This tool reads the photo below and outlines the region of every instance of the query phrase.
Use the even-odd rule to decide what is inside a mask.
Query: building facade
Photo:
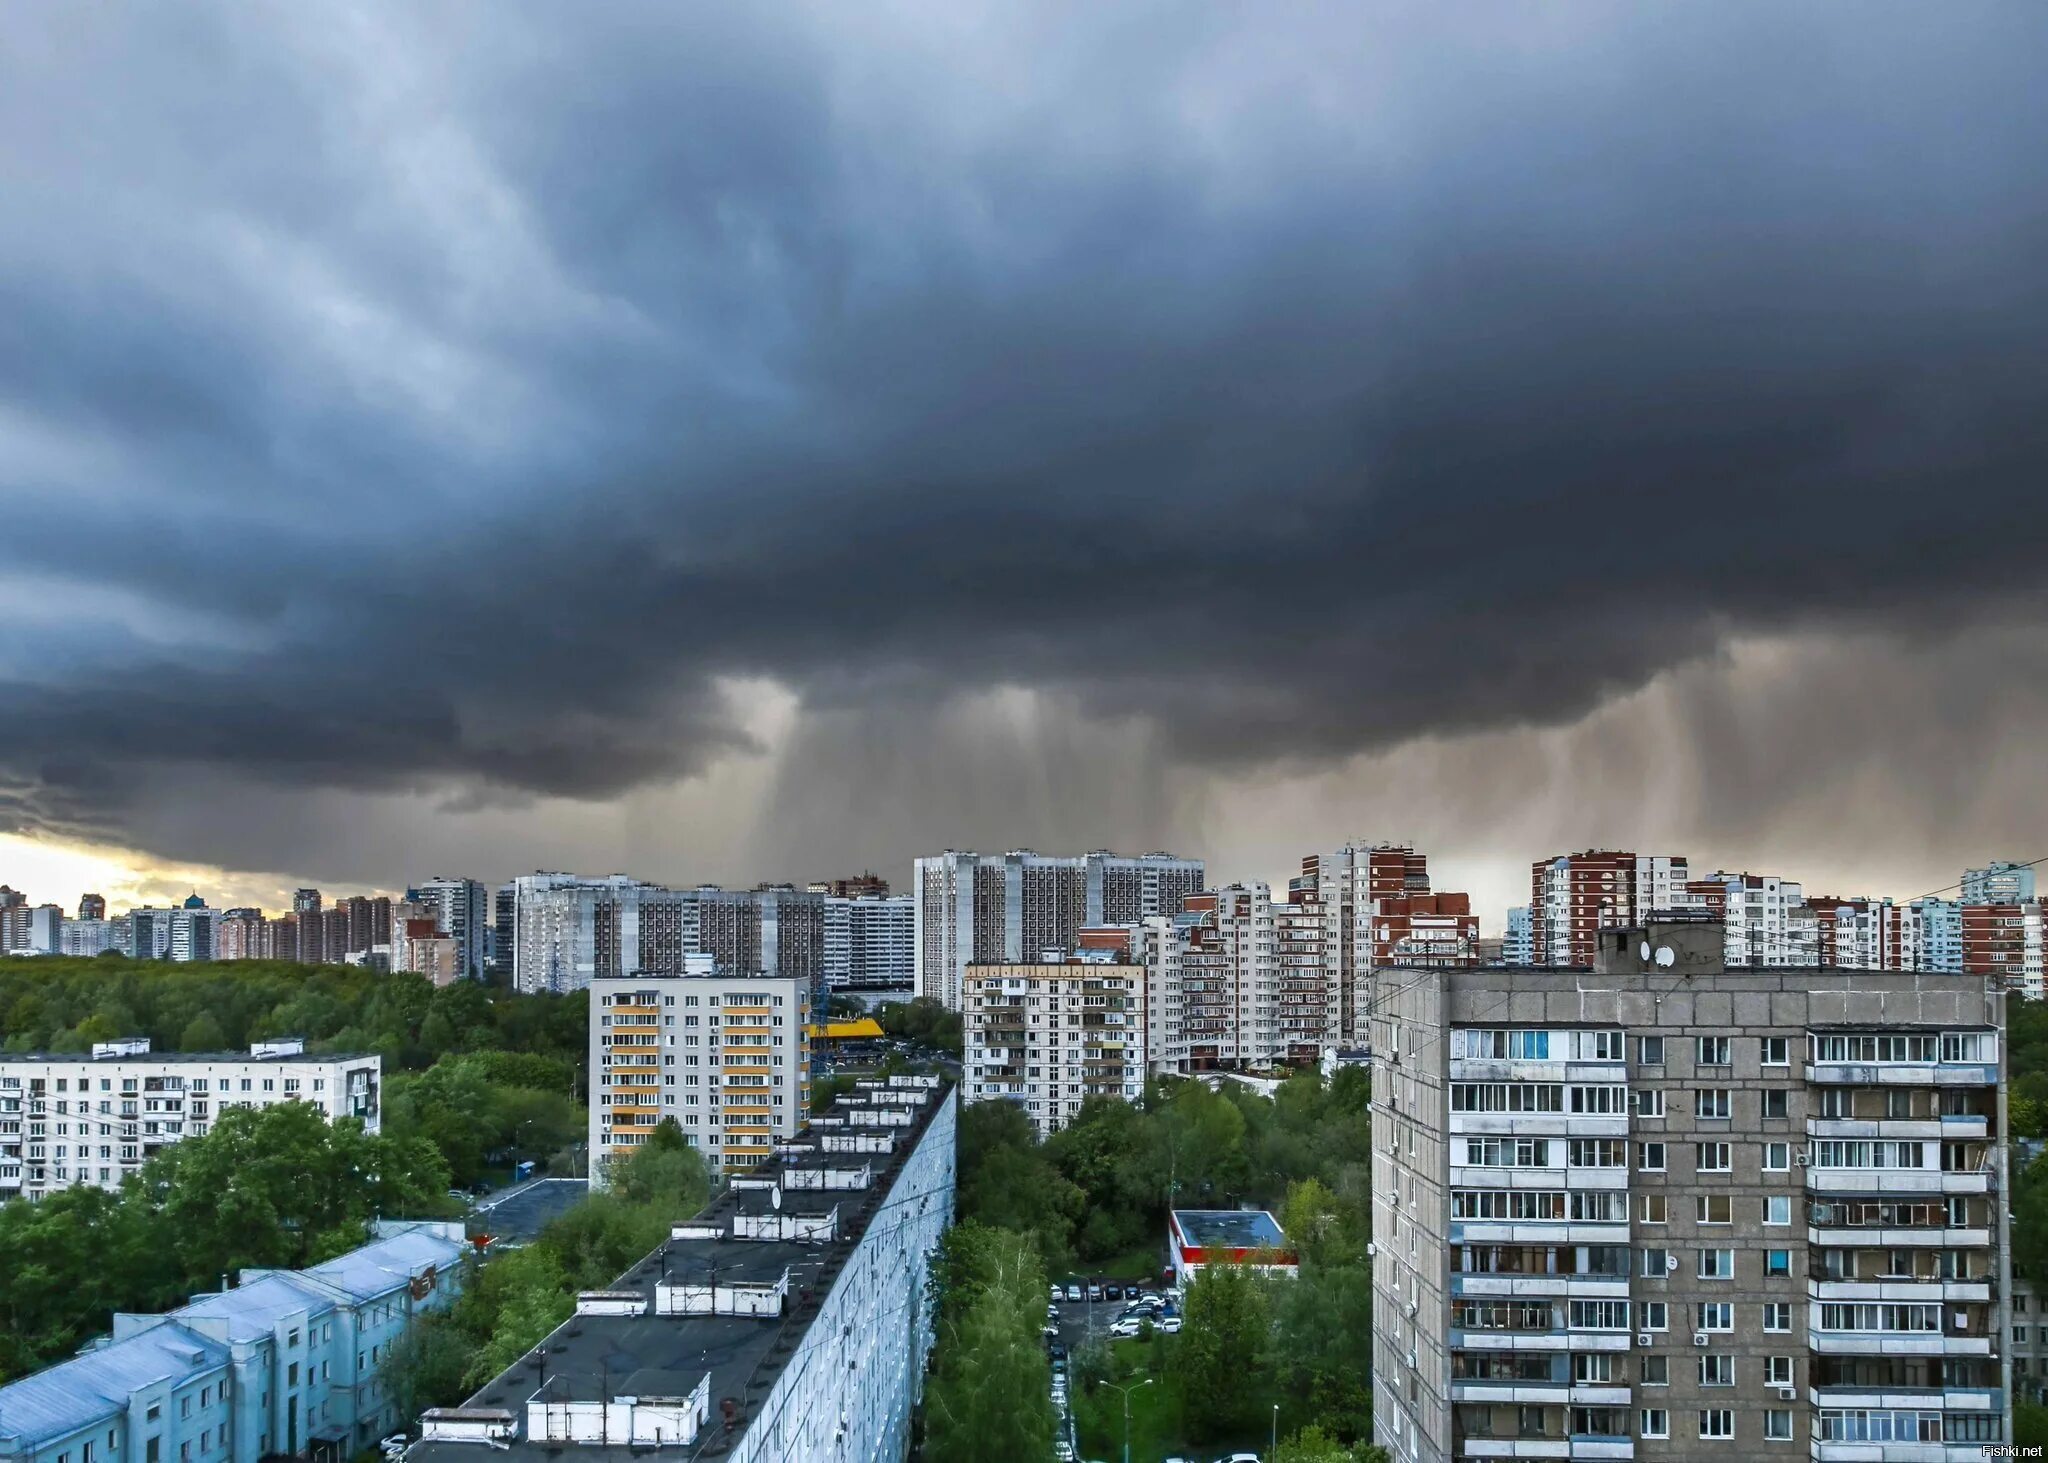
[[[1600,929],[1644,921],[1656,913],[1690,906],[1688,861],[1682,857],[1592,850],[1537,861],[1532,866],[1530,917],[1534,964],[1557,967],[1590,965]]]
[[[111,1336],[64,1362],[0,1387],[0,1458],[15,1463],[111,1463],[123,1459],[187,1463],[256,1463],[265,1458],[296,1455],[345,1461],[403,1422],[382,1375],[388,1353],[422,1312],[445,1309],[460,1291],[468,1249],[460,1221],[385,1221],[369,1244],[306,1271],[243,1269],[237,1287],[204,1296],[165,1314],[115,1314]]]
[[[1129,1102],[1142,1095],[1147,1068],[1145,1037],[1146,968],[1123,946],[1085,950],[1054,960],[969,965],[965,980],[963,1081],[968,1102],[1010,1101],[1025,1110],[1042,1137],[1067,1124],[1088,1097],[1107,1097]]]
[[[825,895],[823,909],[823,966],[825,986],[832,989],[899,989],[915,985],[915,900],[910,896],[889,896],[885,891],[879,894]]]
[[[906,1458],[933,1337],[930,1292],[931,1258],[955,1209],[955,1093],[938,1078],[906,1075],[868,1082],[776,1147],[771,1160],[735,1178],[704,1212],[674,1224],[670,1239],[605,1290],[581,1293],[574,1314],[535,1349],[456,1408],[427,1411],[409,1463],[473,1463],[480,1453],[502,1453],[510,1463],[576,1463],[577,1458],[616,1459],[665,1448],[670,1457],[737,1463],[849,1463]]]
[[[2032,865],[1995,861],[1986,867],[1966,870],[1962,876],[1959,899],[1962,904],[2017,904],[2031,902],[2037,898],[2036,871]]]
[[[418,884],[408,891],[407,900],[425,906],[437,924],[438,933],[454,941],[454,961],[458,978],[481,979],[490,963],[493,928],[492,895],[483,883],[473,879],[438,876]]]
[[[1964,973],[1995,978],[2013,990],[2032,999],[2048,998],[2048,942],[2044,942],[2044,924],[2048,924],[2048,906],[2038,901],[2011,904],[1963,904],[1960,913]]]
[[[79,1183],[114,1189],[159,1150],[188,1136],[202,1136],[221,1112],[233,1107],[265,1107],[293,1100],[312,1104],[330,1121],[357,1118],[372,1132],[380,1128],[381,1059],[376,1056],[308,1056],[297,1039],[258,1043],[247,1053],[151,1053],[147,1039],[134,1038],[95,1045],[92,1055],[0,1054],[0,1198],[35,1198]]]
[[[590,984],[589,1145],[593,1186],[604,1187],[605,1160],[629,1156],[663,1118],[672,1118],[712,1165],[734,1170],[759,1162],[802,1125],[810,1106],[810,982],[786,978],[643,974],[599,977]]]
[[[1375,1440],[1403,1460],[1530,1458],[1682,1459],[1725,1448],[1832,1463],[1976,1459],[2010,1438],[2004,1143],[2004,991],[1996,983],[1911,973],[1728,969],[1718,926],[1695,921],[1604,933],[1591,972],[1571,977],[1506,969],[1394,972],[1374,1013]]]
[[[916,991],[957,1011],[962,1009],[964,972],[971,962],[1023,962],[1048,949],[1072,949],[1083,926],[1134,925],[1147,918],[1177,914],[1185,897],[1204,888],[1204,863],[1159,852],[1130,858],[1099,850],[1077,858],[1044,856],[1025,849],[995,855],[952,850],[916,860],[914,952]]]

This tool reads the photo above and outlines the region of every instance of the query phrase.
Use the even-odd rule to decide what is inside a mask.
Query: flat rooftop
[[[1189,1243],[1202,1248],[1251,1249],[1281,1248],[1286,1242],[1284,1233],[1272,1213],[1261,1210],[1173,1210],[1173,1221]]]
[[[539,1441],[528,1436],[525,1413],[529,1401],[590,1403],[618,1398],[688,1398],[708,1378],[709,1416],[686,1458],[723,1458],[736,1444],[802,1342],[817,1309],[953,1085],[927,1089],[911,1127],[889,1130],[896,1141],[891,1151],[818,1154],[809,1149],[793,1164],[778,1156],[729,1177],[729,1183],[705,1209],[675,1222],[723,1231],[718,1238],[668,1240],[595,1296],[627,1314],[578,1313],[448,1415],[512,1413],[518,1420],[518,1435],[483,1452],[548,1463],[645,1459],[649,1443]],[[659,1286],[774,1287],[787,1276],[787,1295],[779,1315],[653,1315],[654,1296]],[[734,1219],[781,1215],[797,1219],[824,1215],[838,1209],[837,1239],[734,1239]],[[872,1181],[863,1189],[775,1190],[733,1187],[752,1179],[776,1179],[785,1170],[871,1169]],[[434,1440],[417,1442],[408,1453],[408,1463],[479,1463],[476,1441]],[[721,1401],[734,1399],[740,1423],[728,1436],[721,1417]]]

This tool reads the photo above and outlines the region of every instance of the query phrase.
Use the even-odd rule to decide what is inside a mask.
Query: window
[[[1567,1144],[1568,1166],[1576,1168],[1620,1168],[1626,1166],[1626,1143],[1620,1139],[1568,1139]]]
[[[1783,1036],[1764,1038],[1761,1043],[1761,1064],[1765,1066],[1789,1066],[1789,1039]]]
[[[1707,1036],[1696,1039],[1696,1064],[1702,1066],[1731,1066],[1731,1038],[1724,1036]]]
[[[1629,1304],[1625,1301],[1588,1301],[1574,1300],[1569,1302],[1568,1326],[1574,1330],[1591,1330],[1624,1331],[1628,1329]]]
[[[1646,1036],[1638,1039],[1638,1062],[1642,1065],[1662,1066],[1665,1060],[1663,1036]]]
[[[1587,1353],[1576,1355],[1573,1359],[1573,1379],[1576,1384],[1607,1384],[1613,1381],[1613,1357],[1611,1353]]]
[[[1789,1356],[1771,1356],[1766,1359],[1766,1384],[1776,1386],[1785,1386],[1792,1385],[1792,1373],[1793,1359]]]
[[[1731,1097],[1728,1089],[1700,1089],[1695,1091],[1695,1117],[1704,1120],[1728,1120],[1731,1116]]]
[[[1662,1248],[1647,1248],[1642,1251],[1642,1275],[1647,1278],[1664,1279],[1672,1268],[1669,1262],[1669,1252]]]
[[[1734,1358],[1729,1354],[1710,1354],[1701,1356],[1698,1360],[1698,1377],[1700,1386],[1730,1387],[1734,1385]]]
[[[1699,1436],[1703,1439],[1731,1439],[1734,1434],[1732,1409],[1710,1409],[1699,1412]]]
[[[1698,1250],[1696,1275],[1701,1279],[1733,1280],[1734,1250],[1730,1248],[1713,1248]]]
[[[1703,1194],[1695,1196],[1696,1222],[1703,1224],[1725,1225],[1732,1223],[1732,1199],[1726,1194]]]
[[[1767,1278],[1780,1277],[1788,1277],[1790,1273],[1789,1259],[1790,1251],[1785,1249],[1770,1249],[1765,1251],[1765,1274]]]
[[[1791,1328],[1791,1307],[1789,1302],[1773,1302],[1764,1304],[1762,1311],[1762,1330],[1769,1332],[1789,1332]]]
[[[1641,1171],[1660,1172],[1666,1169],[1666,1145],[1662,1142],[1643,1142],[1638,1144],[1637,1167]]]
[[[1764,1436],[1767,1441],[1790,1441],[1793,1436],[1792,1411],[1785,1409],[1769,1409],[1764,1413]]]
[[[1766,1196],[1764,1203],[1765,1215],[1764,1222],[1768,1225],[1788,1225],[1790,1221],[1790,1197],[1783,1195]]]
[[[1763,1150],[1762,1170],[1769,1172],[1782,1172],[1790,1170],[1790,1144],[1782,1142],[1765,1143]]]
[[[1669,1359],[1667,1355],[1645,1355],[1641,1360],[1641,1383],[1647,1386],[1669,1386]]]
[[[1663,1224],[1667,1222],[1667,1197],[1662,1194],[1643,1194],[1640,1203],[1640,1222],[1647,1224]]]
[[[192,1407],[192,1398],[188,1395],[180,1398],[180,1418],[190,1418]]]
[[[1731,1145],[1725,1142],[1696,1143],[1696,1170],[1702,1173],[1731,1171]]]
[[[1789,1115],[1789,1095],[1787,1089],[1765,1089],[1761,1095],[1762,1118],[1767,1119],[1786,1119]]]
[[[1665,1301],[1645,1301],[1641,1308],[1641,1329],[1654,1332],[1668,1332],[1668,1307]]]
[[[1632,1093],[1630,1101],[1638,1117],[1646,1119],[1661,1119],[1666,1116],[1664,1092],[1660,1089],[1647,1089]]]
[[[1643,1438],[1669,1438],[1669,1423],[1668,1410],[1647,1408],[1639,1411],[1639,1432]]]
[[[1696,1329],[1705,1332],[1727,1332],[1733,1330],[1732,1304],[1725,1302],[1708,1302],[1699,1304],[1696,1308]]]

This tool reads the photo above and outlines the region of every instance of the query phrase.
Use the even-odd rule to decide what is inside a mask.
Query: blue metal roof
[[[280,1317],[304,1312],[309,1319],[332,1313],[335,1303],[318,1289],[298,1283],[287,1274],[269,1273],[226,1292],[203,1296],[169,1313],[174,1320],[197,1319],[226,1320],[228,1340],[236,1343],[260,1340],[271,1336]]]
[[[167,1322],[0,1387],[0,1437],[17,1438],[29,1449],[121,1414],[133,1392],[160,1382],[192,1382],[227,1365],[228,1349],[181,1326]]]
[[[1279,1248],[1285,1244],[1285,1235],[1270,1212],[1258,1210],[1173,1210],[1172,1217],[1187,1242],[1196,1247],[1246,1249]]]
[[[384,1295],[424,1272],[429,1267],[445,1268],[461,1259],[466,1245],[428,1229],[410,1229],[382,1238],[328,1262],[297,1273],[335,1289],[358,1301]]]

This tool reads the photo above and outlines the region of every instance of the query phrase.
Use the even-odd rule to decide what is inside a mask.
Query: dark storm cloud
[[[1874,634],[1909,642],[2044,620],[2047,15],[2018,3],[1944,11],[1880,5],[1843,17],[1757,10],[1151,7],[1090,10],[608,8],[544,33],[499,10],[363,9],[334,31],[281,11],[41,12],[1,40],[0,467],[16,586],[0,631],[0,814],[17,826],[118,834],[143,782],[188,766],[284,784],[607,796],[706,767],[748,740],[720,679],[771,677],[820,715],[914,708],[994,686],[1043,688],[1188,767],[1320,762],[1422,735],[1565,722],[1743,634]]]

